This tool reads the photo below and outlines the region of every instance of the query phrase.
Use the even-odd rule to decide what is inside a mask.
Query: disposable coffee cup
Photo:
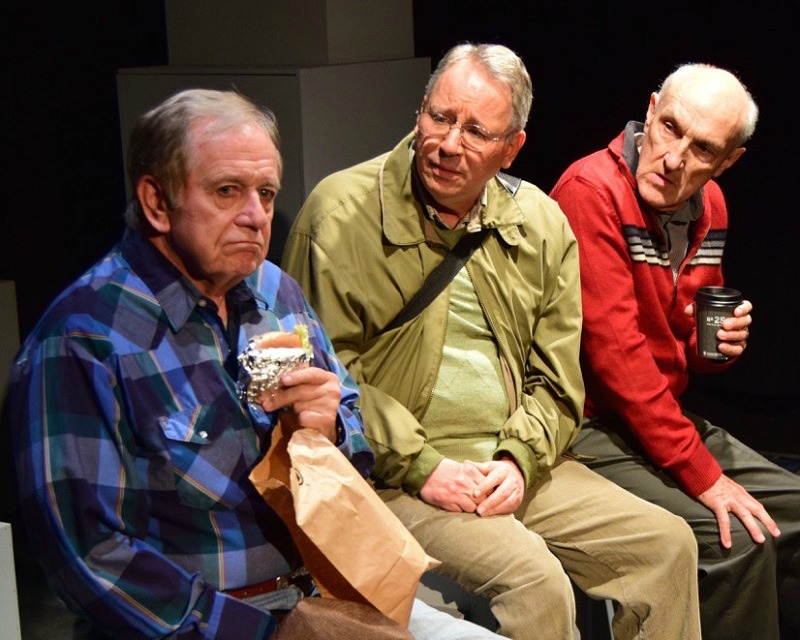
[[[734,316],[733,310],[742,302],[743,298],[741,291],[732,288],[711,286],[698,288],[695,297],[695,318],[697,337],[697,353],[707,359],[724,361],[730,358],[719,351],[719,341],[716,335],[721,326],[723,319]]]

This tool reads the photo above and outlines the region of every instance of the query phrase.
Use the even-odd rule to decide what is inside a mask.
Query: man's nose
[[[460,125],[455,125],[451,127],[442,140],[440,147],[444,149],[446,153],[453,154],[459,153],[463,148],[462,134]]]
[[[264,202],[261,197],[259,192],[254,190],[250,192],[239,215],[240,219],[242,223],[255,228],[262,229],[266,227],[269,223],[269,214],[265,207]]]
[[[675,171],[681,169],[685,166],[688,150],[688,144],[684,141],[680,140],[671,146],[665,155],[664,159],[666,167],[669,171]]]

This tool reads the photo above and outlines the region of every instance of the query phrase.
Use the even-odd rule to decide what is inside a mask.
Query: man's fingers
[[[720,537],[720,541],[723,547],[727,549],[731,548],[730,518],[727,510],[719,510],[716,514]]]
[[[765,537],[758,524],[756,519],[748,511],[741,515],[742,516],[737,515],[755,543],[761,544],[765,541]]]
[[[514,510],[518,505],[515,499],[516,490],[514,487],[509,491],[501,487],[493,493],[477,506],[476,512],[481,516],[488,516],[508,513]]]

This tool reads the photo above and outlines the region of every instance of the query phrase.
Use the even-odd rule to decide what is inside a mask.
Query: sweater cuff
[[[722,475],[722,469],[713,454],[707,449],[705,445],[701,445],[688,460],[669,469],[670,473],[691,497],[695,498],[713,485]]]
[[[407,473],[402,485],[403,489],[412,496],[417,496],[430,475],[444,457],[429,445],[425,443],[420,453],[410,465]]]
[[[494,459],[498,459],[504,454],[508,454],[513,457],[523,475],[525,483],[525,487],[529,488],[537,483],[541,476],[542,472],[537,460],[532,449],[526,444],[520,440],[513,438],[509,438],[500,442],[494,455]]]

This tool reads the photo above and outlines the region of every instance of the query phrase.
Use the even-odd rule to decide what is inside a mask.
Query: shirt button
[[[198,303],[199,306],[205,308],[207,305],[207,303],[205,299],[200,299]]]
[[[208,435],[206,431],[202,430],[204,431],[200,431],[198,435],[202,438],[205,439],[206,439]]]

